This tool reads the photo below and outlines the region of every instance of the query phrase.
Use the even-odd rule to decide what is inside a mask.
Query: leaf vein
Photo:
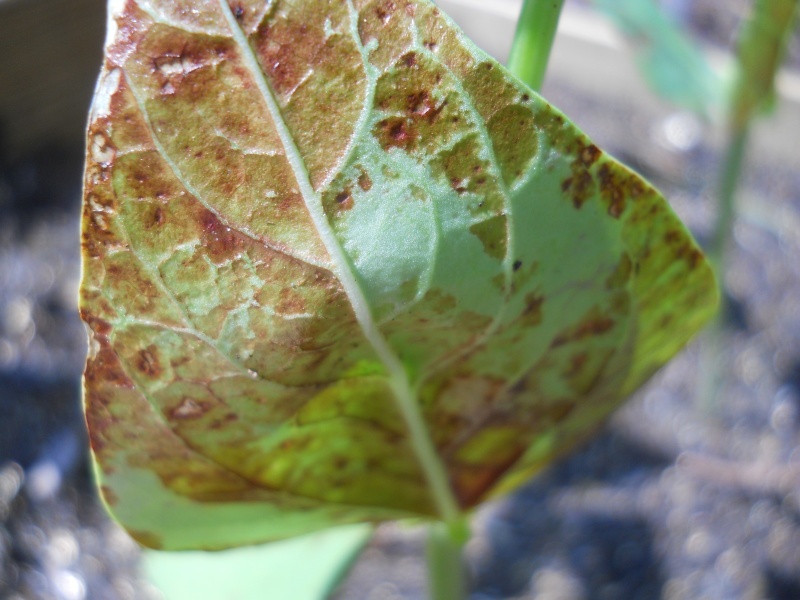
[[[305,164],[289,129],[282,117],[278,103],[267,81],[265,73],[226,0],[218,0],[233,36],[240,49],[244,63],[251,73],[273,118],[276,129],[308,210],[319,235],[330,256],[337,276],[353,307],[355,316],[365,336],[388,371],[390,385],[394,392],[398,407],[408,427],[411,443],[430,486],[435,501],[443,519],[450,524],[461,521],[460,510],[454,496],[445,467],[435,449],[404,366],[376,325],[363,290],[358,282],[352,266],[326,217],[319,194],[314,190]]]

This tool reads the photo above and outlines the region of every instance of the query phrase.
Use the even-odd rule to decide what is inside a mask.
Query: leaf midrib
[[[377,327],[365,295],[346,255],[326,217],[320,196],[312,186],[307,168],[292,135],[283,119],[279,105],[270,87],[263,69],[246,36],[232,12],[226,0],[218,0],[235,42],[239,46],[242,58],[267,106],[306,207],[323,244],[328,252],[336,274],[353,308],[355,317],[363,332],[387,370],[390,386],[395,395],[396,403],[408,427],[411,446],[419,461],[430,488],[441,518],[446,522],[456,524],[460,519],[460,510],[453,493],[445,467],[436,450],[421,412],[410,381],[401,361]]]

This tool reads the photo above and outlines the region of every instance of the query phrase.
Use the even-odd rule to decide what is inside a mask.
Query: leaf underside
[[[448,502],[461,511],[518,485],[590,432],[628,395],[674,354],[708,318],[716,306],[716,286],[706,261],[661,196],[644,181],[598,149],[562,115],[477,48],[428,0],[246,0],[111,0],[105,60],[89,123],[83,230],[82,315],[91,332],[85,379],[86,412],[102,493],[111,511],[138,541],[152,547],[214,549],[278,539],[348,522],[447,516]]]

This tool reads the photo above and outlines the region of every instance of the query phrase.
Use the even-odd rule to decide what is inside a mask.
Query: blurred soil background
[[[700,348],[696,343],[654,378],[591,442],[515,494],[479,511],[473,523],[474,535],[467,548],[474,600],[516,599],[557,600],[800,600],[800,145],[800,43],[794,39],[782,81],[783,99],[771,121],[759,123],[743,179],[732,253],[725,275],[729,325],[721,358],[726,377],[715,399],[698,400]],[[99,66],[105,17],[103,0],[0,0],[0,600],[158,599],[159,595],[138,571],[139,548],[105,514],[93,491],[80,403],[80,378],[87,341],[75,307],[79,277],[79,216],[85,119]],[[715,175],[724,141],[714,126],[659,100],[643,87],[624,48],[637,45],[612,33],[608,43],[583,0],[567,1],[572,24],[588,18],[590,36],[559,38],[544,93],[600,144],[657,184],[701,241],[707,240],[713,225]],[[422,600],[425,596],[424,533],[418,529],[394,525],[381,528],[335,596],[339,600]],[[726,56],[752,3],[744,0],[661,0],[672,16],[700,39],[710,53]],[[464,7],[478,0],[442,1],[484,48],[504,59],[513,31],[514,0],[496,0],[497,29],[489,16],[471,17]]]

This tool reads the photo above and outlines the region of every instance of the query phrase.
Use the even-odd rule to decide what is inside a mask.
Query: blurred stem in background
[[[565,0],[524,0],[509,58],[508,67],[512,73],[531,87],[534,91],[540,91],[544,78],[562,7]]]
[[[536,91],[541,89],[564,0],[523,0],[522,7],[509,59],[508,67],[512,73]],[[430,524],[427,553],[430,600],[462,600],[466,598],[468,588],[462,553],[462,549],[469,536],[466,524],[446,525],[442,523]]]
[[[729,241],[734,213],[734,203],[751,124],[756,116],[774,101],[774,80],[790,38],[800,2],[796,0],[756,0],[751,17],[741,33],[738,49],[738,74],[733,87],[728,109],[727,126],[728,147],[725,155],[718,189],[719,215],[709,253],[721,277],[724,264],[725,249]]]
[[[800,4],[797,0],[755,0],[750,18],[743,28],[737,49],[738,67],[736,78],[731,90],[726,119],[726,136],[727,144],[717,186],[718,218],[707,252],[718,276],[721,294],[724,299],[726,255],[731,240],[735,215],[736,195],[745,161],[750,129],[755,118],[774,103],[774,80],[790,39]],[[727,310],[722,311],[710,328],[705,359],[705,368],[700,391],[701,400],[711,408],[717,403],[721,385],[722,369],[720,357],[723,346],[722,336]]]

